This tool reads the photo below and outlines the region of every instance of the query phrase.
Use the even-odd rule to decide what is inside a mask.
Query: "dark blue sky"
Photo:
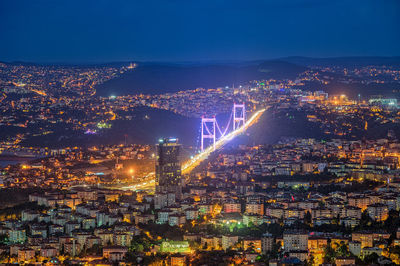
[[[264,59],[295,55],[320,57],[382,55],[387,56],[400,55],[400,0],[223,0],[66,0],[62,1],[50,0],[0,0],[0,60],[12,61],[17,60],[44,62],[95,62],[141,60],[162,61],[232,60]]]

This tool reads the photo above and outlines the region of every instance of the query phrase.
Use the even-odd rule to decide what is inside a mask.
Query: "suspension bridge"
[[[260,117],[266,110],[265,108],[254,112],[251,117],[247,120],[246,117],[245,104],[234,104],[230,117],[225,127],[220,127],[215,116],[209,117],[203,116],[201,119],[201,143],[200,152],[187,161],[182,164],[182,174],[188,174],[202,162],[207,159],[210,154],[216,150],[222,147],[237,136],[243,133],[248,128],[257,122]],[[155,187],[154,172],[148,174],[145,181],[141,183],[122,188],[124,189],[135,190],[150,189]],[[230,127],[232,130],[228,132]],[[206,146],[208,142],[210,144]]]
[[[183,163],[182,168],[182,174],[186,174],[189,173],[203,161],[213,152],[218,149],[222,147],[231,140],[237,136],[241,134],[249,127],[258,121],[259,117],[263,114],[266,109],[262,109],[255,112],[247,121],[246,119],[245,104],[234,104],[233,107],[232,112],[226,125],[222,131],[215,117],[202,117],[201,122],[201,152],[197,154],[191,159]],[[211,144],[205,148],[205,140],[211,140]],[[232,131],[228,132],[231,122],[232,124]]]
[[[216,145],[217,133],[221,138],[225,136],[229,128],[232,120],[233,129],[231,130],[234,131],[244,126],[246,118],[245,104],[238,104],[234,103],[232,111],[228,120],[227,124],[224,128],[224,132],[219,125],[215,116],[211,117],[201,117],[201,152],[204,152],[205,148],[204,147],[205,141],[209,138],[212,142],[212,146],[215,151]]]

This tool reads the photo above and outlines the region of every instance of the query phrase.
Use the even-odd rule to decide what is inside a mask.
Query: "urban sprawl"
[[[366,97],[362,95],[352,97],[341,94],[331,95],[321,90],[308,90],[308,84],[326,85],[333,81],[332,75],[340,73],[344,77],[337,82],[344,84],[400,84],[400,71],[387,67],[372,66],[355,69],[336,67],[312,68],[292,80],[255,80],[245,84],[218,88],[203,88],[156,95],[134,95],[101,97],[96,95],[96,86],[130,71],[136,71],[136,64],[119,67],[70,67],[9,65],[1,63],[0,68],[0,126],[11,134],[0,135],[0,156],[8,157],[31,158],[20,163],[6,165],[0,169],[0,186],[7,200],[1,199],[5,206],[0,211],[0,262],[45,265],[76,264],[97,265],[343,265],[400,264],[400,142],[393,128],[400,126],[400,110],[395,98],[380,96]],[[233,103],[244,103],[249,116],[262,108],[277,119],[288,120],[304,116],[304,121],[323,131],[323,138],[283,137],[273,144],[251,145],[227,145],[213,152],[193,170],[184,172],[182,166],[184,162],[183,145],[172,135],[145,145],[119,140],[119,144],[105,144],[88,147],[50,147],[32,144],[32,139],[54,134],[60,129],[80,135],[102,134],[113,129],[114,121],[129,121],[138,107],[166,110],[185,117],[197,119],[204,115],[216,115],[230,112]],[[385,132],[379,139],[368,133],[371,128]],[[198,152],[198,147],[190,147],[193,152]]]

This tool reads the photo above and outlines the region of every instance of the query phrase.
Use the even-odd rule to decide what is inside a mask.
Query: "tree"
[[[310,212],[308,210],[305,214],[304,219],[304,223],[307,225],[311,225],[312,221],[312,216]]]
[[[9,262],[7,261],[9,257],[9,254],[6,252],[2,252],[0,255],[0,262]]]
[[[305,265],[308,266],[313,266],[315,263],[315,258],[312,253],[309,257],[309,259],[307,260]]]
[[[263,264],[268,265],[269,259],[269,257],[265,255],[259,255],[256,259],[256,261],[260,263],[265,263]]]
[[[0,237],[0,244],[7,244],[8,242],[8,238],[7,234],[1,234]]]
[[[331,246],[329,241],[326,247],[325,246],[324,253],[323,262],[327,264],[331,264],[335,262],[335,259],[336,255],[335,251]]]
[[[374,264],[378,264],[377,262],[379,257],[376,253],[372,253],[372,254],[365,256],[363,260],[365,264],[366,263],[368,265]]]
[[[277,243],[273,243],[271,250],[269,253],[270,260],[271,259],[278,259],[279,255],[279,252],[281,248],[281,242]]]
[[[394,246],[389,248],[389,257],[394,263],[399,264],[400,264],[400,246]]]
[[[348,244],[346,244],[346,243],[342,241],[337,247],[336,250],[336,257],[349,257],[351,254],[349,250]]]
[[[360,224],[358,225],[359,229],[364,230],[362,229],[367,229],[373,222],[366,209],[363,213],[362,211],[361,219],[360,220]]]
[[[98,244],[94,244],[92,247],[87,249],[87,253],[90,254],[97,255],[101,255],[102,253],[102,246]]]
[[[384,222],[384,227],[388,229],[390,230],[388,231],[396,231],[399,226],[399,212],[395,210],[391,209],[389,212],[387,219]]]
[[[338,225],[340,224],[340,214],[337,214],[337,215],[332,221],[333,224]]]
[[[255,246],[253,242],[251,242],[246,251],[253,252],[255,251]]]

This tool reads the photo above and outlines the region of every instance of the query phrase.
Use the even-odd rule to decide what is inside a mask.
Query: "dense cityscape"
[[[6,192],[20,194],[30,191],[28,197],[16,197],[18,204],[2,210],[3,262],[70,263],[109,264],[116,263],[150,264],[167,263],[173,265],[218,263],[235,264],[268,263],[272,265],[304,263],[315,265],[330,263],[339,265],[400,262],[399,233],[400,144],[394,129],[400,121],[396,98],[376,97],[350,99],[345,95],[330,95],[323,91],[309,91],[306,84],[316,79],[323,84],[330,81],[320,76],[318,70],[303,72],[294,80],[260,80],[234,87],[189,90],[157,95],[135,95],[103,97],[78,95],[93,88],[86,82],[79,83],[74,77],[82,75],[81,69],[62,68],[54,73],[45,67],[46,79],[55,80],[60,76],[70,81],[65,95],[56,95],[52,88],[37,84],[31,67],[18,67],[18,72],[33,79],[18,83],[13,75],[15,66],[2,65],[3,83],[2,127],[25,128],[3,137],[1,148],[3,156],[30,155],[22,163],[5,165],[1,171],[1,185]],[[165,110],[194,119],[210,114],[229,113],[233,102],[243,102],[248,116],[263,108],[278,119],[301,119],[321,129],[323,138],[281,137],[275,144],[251,144],[224,145],[187,171],[180,169],[184,162],[193,160],[181,156],[181,145],[177,139],[167,138],[148,144],[126,143],[80,147],[25,146],[24,142],[42,131],[44,135],[61,126],[82,135],[100,134],[112,128],[114,121],[129,120],[135,109],[142,107]],[[130,64],[123,68],[85,69],[83,73],[119,73],[136,70]],[[369,128],[384,130],[383,137],[366,139]],[[357,75],[361,82],[371,82],[371,75]],[[399,83],[397,75],[392,75],[388,82]],[[93,79],[90,84],[104,82],[90,74]],[[394,125],[388,130],[381,125]],[[251,126],[245,132],[255,132]],[[79,113],[85,113],[83,121]]]

